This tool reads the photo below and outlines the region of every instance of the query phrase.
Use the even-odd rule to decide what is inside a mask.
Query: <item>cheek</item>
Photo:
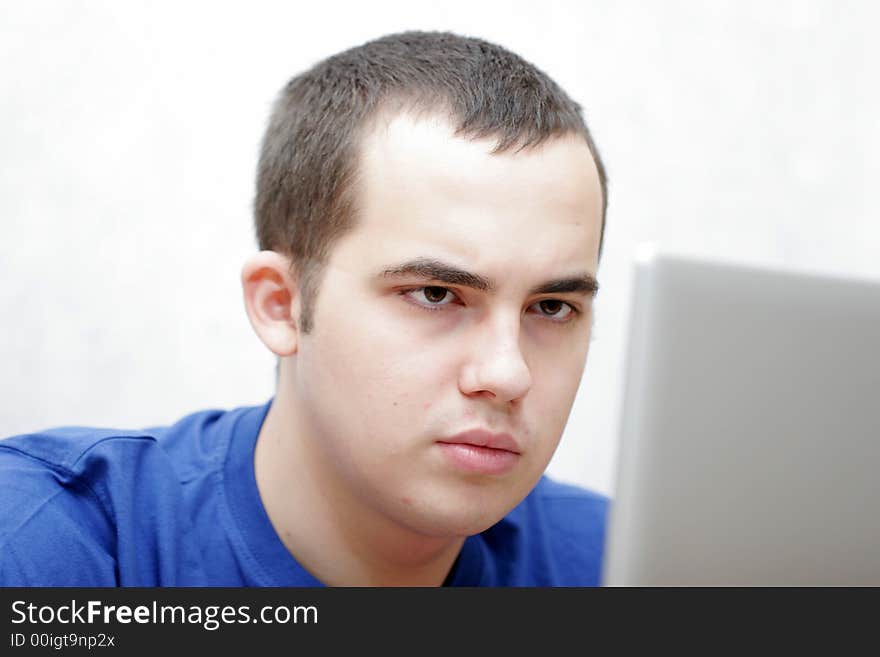
[[[586,348],[575,354],[569,353],[566,358],[548,360],[540,362],[533,370],[533,400],[537,408],[535,408],[536,416],[546,418],[553,424],[564,425],[578,391],[586,360]]]
[[[303,372],[311,381],[314,396],[320,388],[322,394],[335,400],[334,404],[344,404],[349,420],[361,430],[394,432],[396,427],[413,427],[434,408],[444,389],[455,383],[455,361],[450,351],[454,345],[445,345],[441,342],[427,343],[411,332],[402,331],[399,323],[395,332],[384,326],[358,322],[354,331],[350,325],[343,328],[325,331],[314,340],[309,351],[308,372]]]

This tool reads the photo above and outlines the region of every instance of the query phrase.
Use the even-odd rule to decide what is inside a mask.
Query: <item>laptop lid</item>
[[[707,262],[647,251],[637,258],[616,480],[606,544],[603,579],[604,585],[880,585],[880,283]]]

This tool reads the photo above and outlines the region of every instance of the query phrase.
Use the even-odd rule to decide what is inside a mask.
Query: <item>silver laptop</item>
[[[880,282],[704,262],[648,251],[637,259],[616,481],[607,534],[602,584],[615,586],[880,586]]]

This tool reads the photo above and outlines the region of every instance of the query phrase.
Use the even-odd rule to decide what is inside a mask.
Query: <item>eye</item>
[[[531,307],[538,307],[540,314],[554,321],[567,321],[571,315],[577,312],[571,305],[563,301],[556,299],[546,299],[538,302]]]
[[[407,297],[412,300],[415,304],[427,310],[435,310],[450,305],[451,302],[457,298],[455,294],[449,289],[439,286],[426,286],[401,292]]]

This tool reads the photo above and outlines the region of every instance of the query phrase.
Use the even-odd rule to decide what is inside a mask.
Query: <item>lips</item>
[[[449,463],[458,470],[470,474],[493,475],[502,475],[512,470],[518,463],[521,455],[519,446],[510,434],[496,434],[483,430],[471,430],[437,442]]]
[[[457,444],[470,445],[498,450],[502,450],[519,454],[521,451],[518,444],[513,437],[505,433],[494,433],[484,430],[477,429],[464,432],[449,438],[444,439],[438,442],[449,444]]]

